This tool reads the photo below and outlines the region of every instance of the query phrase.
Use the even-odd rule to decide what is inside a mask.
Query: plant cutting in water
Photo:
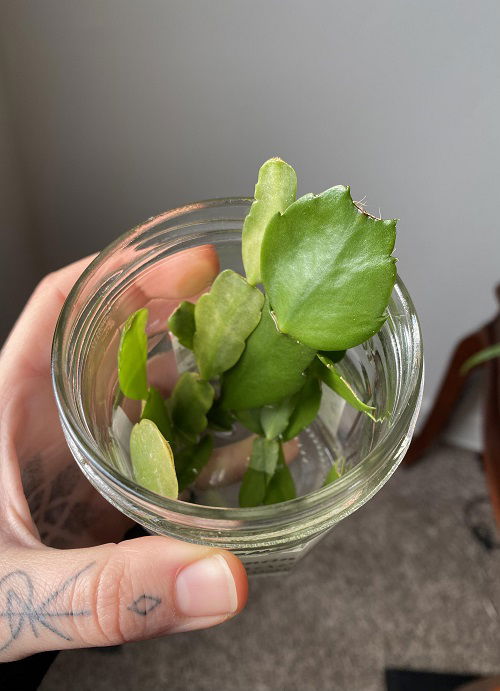
[[[131,431],[130,452],[133,471],[138,484],[167,497],[175,498],[195,481],[214,451],[213,433],[241,425],[253,435],[250,458],[240,486],[239,501],[243,508],[292,500],[297,494],[287,462],[286,444],[314,421],[321,405],[322,387],[326,385],[357,410],[376,421],[378,410],[362,400],[337,367],[347,350],[367,341],[381,328],[396,277],[395,260],[392,256],[397,221],[373,218],[352,200],[348,186],[335,186],[318,195],[308,194],[296,200],[296,175],[294,169],[279,158],[271,158],[261,167],[252,205],[243,225],[242,252],[245,277],[231,270],[221,271],[207,292],[194,303],[183,301],[169,318],[168,327],[177,349],[192,351],[193,371],[183,371],[166,401],[158,391],[147,383],[147,308],[131,314],[123,328],[118,355],[118,374],[120,389],[125,397],[142,401],[141,419]],[[341,477],[345,463],[338,461],[325,478],[325,485]]]

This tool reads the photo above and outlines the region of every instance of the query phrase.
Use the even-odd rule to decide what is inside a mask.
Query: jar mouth
[[[101,288],[99,281],[106,277],[107,283],[118,280],[121,273],[120,265],[113,273],[113,256],[119,251],[137,248],[144,249],[155,238],[154,228],[165,221],[212,208],[250,205],[254,199],[247,197],[214,198],[172,209],[150,219],[122,235],[100,252],[78,279],[66,299],[56,326],[52,348],[51,372],[56,402],[68,443],[72,451],[75,447],[85,459],[85,463],[78,463],[87,476],[88,465],[104,484],[136,501],[140,505],[146,505],[163,515],[196,518],[199,524],[205,522],[212,528],[218,524],[227,527],[241,524],[257,526],[279,516],[286,523],[303,513],[309,513],[313,507],[332,505],[348,491],[353,498],[351,506],[345,512],[346,516],[367,501],[392,474],[404,455],[419,411],[423,387],[423,358],[421,332],[416,312],[408,292],[398,275],[391,298],[396,304],[398,313],[392,316],[404,320],[411,344],[409,371],[398,390],[391,414],[391,423],[385,433],[359,462],[334,483],[283,503],[249,508],[232,508],[207,506],[166,498],[138,485],[115,470],[80,416],[74,397],[72,377],[67,376],[75,348],[70,345],[81,340],[82,315]],[[95,280],[90,296],[78,307],[83,291]],[[395,459],[392,463],[387,460],[391,454]],[[370,492],[362,490],[371,485]]]

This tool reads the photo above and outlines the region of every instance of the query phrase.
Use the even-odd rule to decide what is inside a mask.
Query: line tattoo
[[[127,608],[129,610],[141,616],[145,616],[161,604],[162,599],[151,595],[143,594],[131,603]]]
[[[3,641],[0,636],[0,652],[8,648],[21,634],[26,628],[30,627],[34,637],[38,638],[40,634],[40,627],[47,629],[59,637],[69,642],[73,638],[56,626],[54,619],[63,618],[89,616],[93,613],[89,610],[69,610],[59,609],[57,600],[82,574],[90,569],[96,562],[92,562],[66,580],[43,601],[36,603],[33,583],[28,573],[22,570],[13,571],[0,578],[0,620],[6,620],[8,629],[7,639]]]

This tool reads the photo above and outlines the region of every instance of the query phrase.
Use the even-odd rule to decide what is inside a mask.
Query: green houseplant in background
[[[169,318],[168,326],[179,348],[193,352],[193,370],[182,372],[167,400],[147,382],[147,308],[131,314],[122,331],[118,357],[118,379],[123,396],[141,401],[141,418],[131,431],[130,454],[135,479],[145,488],[174,499],[194,482],[214,451],[213,432],[241,426],[254,436],[249,460],[239,491],[239,506],[250,507],[294,499],[296,493],[283,445],[293,439],[317,417],[324,383],[352,406],[375,420],[383,413],[362,400],[336,366],[347,350],[369,340],[381,328],[396,278],[394,249],[396,221],[372,218],[352,200],[348,186],[335,186],[318,195],[308,194],[296,200],[296,175],[292,167],[277,157],[261,166],[253,203],[243,225],[242,252],[245,277],[228,268],[219,274],[211,286],[195,303],[183,301]],[[339,461],[327,475],[325,484],[341,477],[343,464]]]

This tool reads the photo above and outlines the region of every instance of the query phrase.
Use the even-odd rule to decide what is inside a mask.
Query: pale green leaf
[[[210,380],[229,369],[238,361],[245,347],[245,341],[258,324],[264,299],[263,294],[238,274],[230,270],[226,270],[218,275],[209,292],[200,297],[195,307],[195,315],[196,329],[194,337],[194,351],[202,379]]]
[[[460,370],[462,374],[467,373],[471,369],[489,360],[500,356],[500,343],[497,343],[482,350],[474,354],[465,361]]]
[[[310,375],[302,388],[294,395],[292,399],[294,407],[289,419],[289,423],[283,435],[283,440],[288,440],[295,437],[315,419],[320,407],[322,390],[319,381],[314,377]]]
[[[359,397],[350,385],[338,371],[335,366],[328,358],[318,355],[313,367],[314,374],[327,384],[327,385],[354,408],[368,415],[372,420],[377,421],[374,415],[375,408],[364,403]]]
[[[260,255],[262,239],[268,222],[277,212],[284,212],[289,205],[295,200],[297,183],[295,170],[280,158],[271,158],[262,165],[259,171],[258,180],[255,188],[254,201],[244,222],[242,234],[242,256],[248,282],[253,285],[261,282],[260,267]]]
[[[148,318],[148,310],[144,308],[137,311],[129,316],[122,330],[118,353],[118,375],[120,388],[123,394],[129,398],[139,400],[144,399],[148,396],[147,373],[147,349],[148,343],[145,329]]]
[[[239,498],[240,506],[245,507],[257,506],[263,503],[270,480],[274,474],[278,460],[280,444],[275,440],[267,440],[260,437],[254,439],[250,461],[247,471],[245,473],[240,489]]]
[[[222,408],[239,410],[258,407],[279,402],[284,398],[296,392],[305,382],[304,371],[315,357],[315,351],[299,343],[279,332],[269,309],[269,304],[266,298],[260,322],[248,339],[243,354],[235,366],[223,376],[221,402]]]
[[[289,422],[290,417],[295,406],[293,397],[286,397],[282,402],[272,406],[266,406],[261,409],[261,424],[265,437],[270,440],[279,437],[287,427]]]
[[[207,413],[213,403],[214,391],[209,382],[202,380],[197,373],[185,372],[179,378],[174,388],[170,401],[171,418],[175,428],[183,434],[185,438],[196,443],[198,436],[207,428]]]
[[[154,422],[163,436],[171,443],[173,442],[174,434],[165,403],[163,398],[159,391],[153,387],[150,387],[144,407],[141,414],[141,419],[148,419]]]
[[[164,438],[154,423],[148,419],[143,419],[133,427],[130,439],[130,448],[131,460],[135,478],[140,485],[165,497],[178,498],[178,486],[172,451],[170,445]]]
[[[375,219],[360,211],[351,199],[349,188],[338,185],[317,196],[307,195],[296,201],[282,214],[275,215],[266,227],[262,244],[261,259],[262,279],[280,330],[303,343],[318,350],[343,350],[363,342],[375,334],[384,322],[386,309],[396,277],[395,260],[391,255],[394,246],[396,221]]]
[[[195,330],[195,305],[188,301],[182,301],[169,318],[168,322],[168,326],[170,330],[177,338],[182,345],[187,348],[192,350]]]

